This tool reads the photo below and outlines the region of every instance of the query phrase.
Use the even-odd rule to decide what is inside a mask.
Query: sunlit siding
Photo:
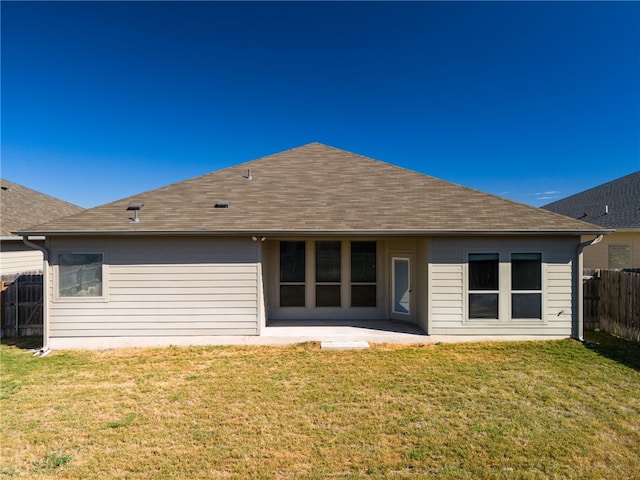
[[[544,237],[527,239],[514,237],[454,238],[432,238],[430,245],[429,286],[430,304],[429,308],[430,334],[461,335],[540,335],[567,336],[571,335],[573,290],[572,271],[578,237]],[[499,307],[501,314],[499,320],[468,320],[467,315],[468,302],[467,273],[467,253],[480,251],[501,254]],[[509,260],[512,252],[540,252],[542,256],[542,298],[543,318],[538,320],[515,320],[510,318],[510,294]]]
[[[50,337],[104,337],[258,335],[258,246],[251,239],[177,238],[130,239],[114,238],[74,240],[54,237],[51,247],[50,318]],[[62,252],[95,252],[104,254],[105,262],[103,273],[103,296],[98,298],[57,298],[56,291],[57,257]]]
[[[0,275],[4,275],[27,272],[38,272],[43,270],[43,255],[41,251],[29,248],[21,241],[3,241],[0,245]]]

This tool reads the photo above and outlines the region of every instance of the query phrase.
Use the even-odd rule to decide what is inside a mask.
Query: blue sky
[[[84,207],[91,207],[314,141],[318,141],[521,202],[539,206],[640,169],[640,2],[233,2],[1,2],[2,177]]]

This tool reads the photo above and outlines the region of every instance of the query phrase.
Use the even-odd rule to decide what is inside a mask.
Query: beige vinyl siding
[[[198,237],[157,238],[148,239],[92,238],[73,240],[54,238],[51,243],[52,264],[50,288],[50,337],[212,336],[217,335],[257,335],[259,331],[258,304],[258,244],[249,238],[226,239]],[[58,298],[55,291],[58,254],[70,252],[104,253],[103,297]]]
[[[605,235],[600,243],[585,248],[583,255],[583,265],[585,268],[600,269],[609,269],[609,246],[614,245],[627,246],[630,250],[630,257],[631,263],[627,268],[640,268],[640,231],[636,232],[617,232],[609,235]],[[594,236],[584,236],[583,241],[593,240]]]
[[[43,269],[43,255],[41,251],[29,248],[20,240],[8,240],[1,242],[0,249],[0,275],[4,275],[29,272],[41,272]]]
[[[463,273],[461,263],[431,263],[430,268],[429,276],[430,306],[429,310],[430,328],[430,333],[433,333],[439,329],[446,328],[455,328],[459,326],[463,320],[463,311],[464,307],[463,296],[464,291],[463,284]]]
[[[528,239],[514,237],[452,238],[431,238],[429,249],[430,334],[460,335],[540,335],[567,336],[571,335],[572,315],[572,267],[578,242],[578,237],[541,237]],[[500,302],[501,316],[499,320],[467,320],[468,294],[466,267],[469,252],[501,253],[500,273],[501,277]],[[542,255],[542,320],[519,320],[510,318],[510,283],[508,263],[511,253],[539,251]]]

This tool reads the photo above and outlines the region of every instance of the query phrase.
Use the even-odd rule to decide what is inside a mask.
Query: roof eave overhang
[[[15,232],[21,236],[41,236],[45,237],[62,236],[226,236],[358,236],[380,236],[384,237],[397,236],[528,236],[569,236],[592,235],[607,235],[617,231],[612,229],[571,230],[265,230],[258,229],[254,230],[224,230],[216,231],[178,230],[174,231],[162,230],[110,231],[37,231]]]
[[[617,233],[640,233],[640,227],[628,227],[624,228],[616,228],[615,231]]]
[[[23,238],[26,235],[22,235],[18,234],[19,235],[7,236],[0,236],[0,241],[17,241],[22,242]],[[28,236],[33,240],[42,240],[46,239],[44,234],[40,234],[36,236],[36,234],[29,234]]]

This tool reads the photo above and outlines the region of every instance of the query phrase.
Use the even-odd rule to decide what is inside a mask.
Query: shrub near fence
[[[592,273],[592,278],[584,281],[584,302],[585,328],[597,328],[630,340],[640,342],[640,271],[597,270]]]

